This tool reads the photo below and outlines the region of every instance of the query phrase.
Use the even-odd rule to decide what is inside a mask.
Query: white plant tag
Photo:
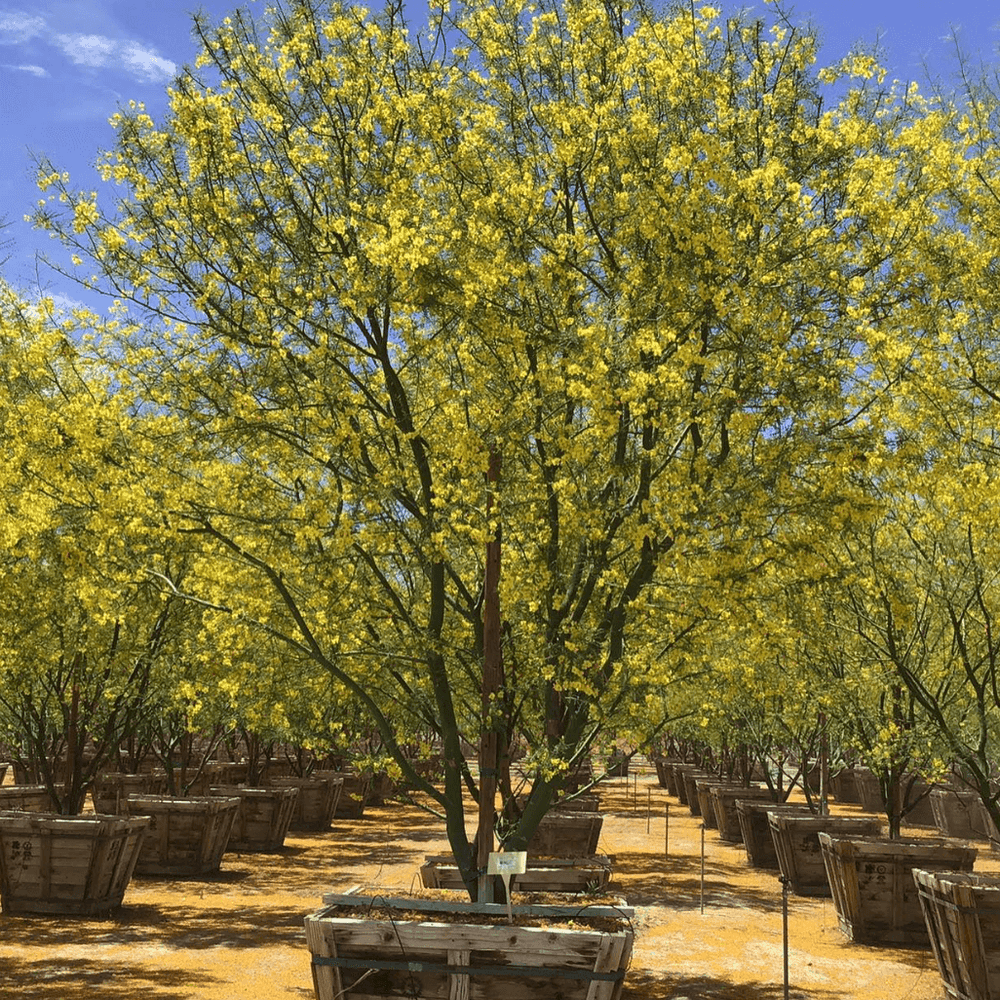
[[[487,874],[500,877],[503,882],[507,901],[508,917],[509,923],[513,923],[511,904],[510,878],[514,875],[523,874],[526,870],[526,864],[527,852],[491,852],[489,856]]]

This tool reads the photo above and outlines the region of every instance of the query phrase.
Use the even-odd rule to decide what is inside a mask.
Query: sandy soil
[[[0,917],[0,998],[23,1000],[244,1000],[304,1000],[313,996],[302,918],[320,906],[322,893],[356,886],[407,889],[419,885],[418,867],[426,854],[443,854],[447,847],[434,820],[415,808],[391,803],[367,810],[362,821],[338,821],[329,833],[290,835],[282,852],[274,855],[227,854],[220,874],[182,881],[135,877],[117,916],[106,920]],[[748,867],[743,849],[723,843],[713,831],[706,831],[705,911],[701,912],[700,822],[646,776],[635,782],[614,781],[603,790],[605,821],[599,851],[616,856],[616,874],[611,886],[636,908],[637,942],[623,1000],[779,1000],[783,995],[781,891],[774,875]],[[840,934],[831,900],[789,896],[790,996],[796,1000],[941,1000],[945,995],[929,949],[876,948],[851,944]],[[1000,872],[1000,858],[981,855],[976,870]],[[664,810],[669,803],[669,832],[665,839]]]

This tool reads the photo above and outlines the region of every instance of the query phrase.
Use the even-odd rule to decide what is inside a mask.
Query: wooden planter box
[[[289,830],[299,832],[321,832],[329,830],[336,811],[343,787],[343,780],[339,777],[319,777],[311,776],[307,778],[299,777],[281,777],[272,779],[269,783],[270,788],[296,788],[298,792],[295,802]]]
[[[311,955],[316,1000],[373,1000],[391,997],[419,996],[425,1000],[484,1000],[520,1000],[537,997],[547,1000],[618,1000],[632,953],[633,934],[627,922],[633,911],[626,907],[512,907],[517,917],[526,912],[543,920],[543,926],[520,927],[508,925],[505,905],[451,903],[423,900],[324,895],[325,908],[305,918],[306,939]],[[474,913],[495,916],[497,924],[444,922],[448,919]],[[586,928],[588,918],[619,921],[620,930]],[[385,916],[366,918],[345,914],[377,904]],[[569,917],[580,927],[566,928],[551,926],[552,921]]]
[[[759,800],[739,797],[735,802],[744,846],[747,852],[748,862],[752,867],[777,870],[779,866],[768,818],[768,813],[775,810],[791,812],[807,816],[813,815],[808,807],[803,804],[773,803],[768,800]]]
[[[831,892],[818,835],[822,830],[835,836],[876,837],[882,832],[878,818],[804,815],[787,812],[770,811],[768,817],[781,875],[788,880],[794,894],[806,896],[831,896]]]
[[[606,770],[609,777],[628,777],[630,768],[630,758],[626,757],[609,757],[606,762]]]
[[[687,792],[687,787],[684,778],[686,772],[692,770],[701,772],[701,768],[697,765],[681,763],[676,763],[671,766],[674,780],[674,792],[682,805],[688,805]]]
[[[372,775],[340,771],[314,771],[311,776],[316,777],[338,779],[342,779],[342,788],[331,819],[358,819],[362,818],[371,793]]]
[[[55,805],[46,785],[13,785],[0,788],[0,811],[25,811],[46,813],[54,811]]]
[[[857,768],[847,767],[830,776],[830,791],[838,803],[860,803],[860,798],[858,792],[855,775]]]
[[[727,783],[716,777],[706,779],[698,779],[695,783],[699,804],[699,809],[703,825],[708,829],[718,829],[718,823],[715,808],[715,802],[713,794],[714,788],[725,787]]]
[[[937,829],[943,835],[951,838],[973,840],[989,840],[989,830],[985,823],[981,797],[974,791],[939,787],[932,790],[929,797]]]
[[[947,995],[954,1000],[997,1000],[1000,996],[1000,877],[954,872],[932,872],[916,868],[912,872],[917,889],[930,942]]]
[[[772,803],[774,796],[769,788],[756,786],[747,787],[732,785],[716,785],[711,789],[712,803],[720,838],[725,841],[733,843],[743,843],[743,836],[737,808],[737,800],[757,800]]]
[[[528,859],[526,872],[510,878],[511,892],[562,892],[575,894],[604,890],[610,880],[613,869],[613,859],[606,856],[595,856],[583,858],[564,858]],[[420,870],[422,885],[426,888],[437,888],[453,890],[466,890],[458,868],[451,857],[443,856],[428,856]]]
[[[860,768],[855,770],[855,784],[862,807],[865,811],[884,814],[886,810],[886,802],[881,790],[877,775],[867,769]],[[902,825],[935,826],[935,819],[929,796],[925,796],[902,819]],[[910,793],[911,798],[930,788],[926,782],[916,779]],[[907,775],[900,780],[905,786],[910,780]]]
[[[381,771],[372,775],[369,795],[366,803],[373,806],[383,806],[385,801],[395,793],[395,783],[386,771]]]
[[[553,805],[552,809],[561,812],[576,812],[595,813],[599,811],[601,799],[599,794],[595,792],[578,793],[574,798],[569,800],[559,799]]]
[[[563,857],[590,857],[596,855],[604,817],[600,813],[577,811],[550,811],[544,817],[528,843],[527,850],[530,856]]]
[[[9,762],[0,762],[0,785],[2,785],[4,781],[7,771],[10,766]]]
[[[718,781],[716,776],[698,769],[683,771],[683,778],[685,789],[686,803],[692,816],[701,817],[701,807],[697,787],[697,781],[710,780]]]
[[[146,817],[96,816],[65,816],[25,812],[0,812],[0,899],[5,914],[106,915],[120,906],[134,869],[145,833],[151,821]]]
[[[126,799],[129,794],[163,794],[166,790],[166,775],[147,773],[133,774],[113,772],[99,775],[95,781],[91,793],[95,813],[109,815],[127,815]]]
[[[187,876],[211,873],[219,870],[240,804],[238,797],[175,797],[164,795],[129,795],[125,801],[129,814],[150,816],[151,822],[135,868],[136,874]]]
[[[662,757],[655,757],[653,762],[656,772],[658,785],[666,790],[671,795],[676,795],[673,774],[673,764],[674,762]]]
[[[592,783],[594,779],[594,769],[592,760],[586,759],[576,764],[567,774],[563,783],[563,787],[566,794],[571,794]]]
[[[230,852],[279,852],[284,844],[294,812],[299,789],[294,787],[251,788],[228,786],[213,786],[210,790],[212,796],[237,797],[240,801],[226,850]]]
[[[574,798],[568,800],[564,799],[557,799],[551,806],[551,811],[566,812],[583,812],[594,813],[600,810],[600,795],[595,792],[577,793]],[[522,811],[528,802],[528,795],[519,795],[515,797]]]
[[[975,848],[939,840],[892,840],[836,835],[821,831],[819,838],[830,887],[841,930],[851,941],[878,944],[929,944],[928,932],[912,872],[915,867],[931,871],[971,871],[976,858]]]

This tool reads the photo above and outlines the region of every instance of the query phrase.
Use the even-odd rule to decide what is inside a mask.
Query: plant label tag
[[[511,876],[525,873],[527,852],[491,852],[488,861],[487,874],[499,876],[503,882],[507,901],[508,921],[513,924],[510,882]]]
[[[527,852],[491,852],[489,856],[487,874],[492,875],[508,876],[525,873]]]

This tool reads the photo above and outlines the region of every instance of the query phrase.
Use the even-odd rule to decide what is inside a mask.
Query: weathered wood
[[[781,874],[789,883],[794,894],[809,896],[830,896],[831,892],[818,835],[823,831],[839,836],[876,837],[881,833],[881,823],[876,817],[812,816],[772,810],[767,815]]]
[[[698,780],[715,779],[715,776],[700,769],[684,770],[683,775],[687,805],[692,816],[701,817],[701,807],[697,787]]]
[[[282,849],[294,812],[299,789],[293,786],[289,787],[254,788],[227,785],[223,786],[214,786],[209,790],[212,796],[235,796],[241,801],[226,848],[227,852],[274,852]]]
[[[1000,995],[1000,877],[958,872],[933,872],[916,867],[912,874],[918,893],[930,942],[947,995],[954,1000],[996,1000]]]
[[[831,776],[830,782],[832,795],[838,803],[860,803],[858,791],[855,778],[856,768],[846,766]]]
[[[889,840],[840,834],[822,831],[818,835],[829,884],[841,930],[851,941],[883,944],[929,944],[928,933],[912,872],[915,867],[931,871],[971,871],[977,853],[974,847],[942,840]]]
[[[572,916],[580,928],[509,926],[504,905],[444,904],[455,914],[490,911],[502,921],[495,925],[433,921],[442,908],[438,901],[392,899],[389,907],[408,912],[390,920],[344,917],[343,905],[387,905],[382,898],[324,897],[339,900],[305,919],[306,935],[312,958],[317,1000],[360,1000],[417,995],[429,1000],[609,1000],[618,1000],[631,954],[632,932],[623,920],[621,930],[598,930],[581,926],[603,909],[602,919],[621,918],[630,908],[513,907],[515,912],[529,908],[538,917]],[[426,919],[412,920],[412,913],[423,913]]]
[[[526,872],[510,877],[511,892],[554,892],[579,893],[604,889],[610,880],[613,869],[613,860],[605,856],[578,858],[528,859]],[[459,869],[451,858],[429,856],[420,870],[422,885],[426,888],[439,888],[453,890],[465,890]]]
[[[604,817],[599,813],[579,811],[550,811],[543,818],[527,845],[528,856],[577,857],[587,857],[596,855]]]
[[[773,803],[767,800],[758,800],[740,797],[736,801],[736,808],[743,840],[749,864],[754,867],[769,869],[778,869],[779,865],[767,814],[773,810],[794,812],[804,815],[813,815],[805,804]]]
[[[127,813],[126,802],[128,794],[163,794],[166,790],[167,781],[165,773],[141,773],[137,774],[110,772],[99,775],[95,780],[91,793],[95,813],[110,815],[123,815]]]
[[[673,772],[673,764],[676,762],[668,758],[658,756],[651,759],[656,771],[658,785],[666,790],[669,795],[676,795]]]
[[[149,835],[145,838],[135,870],[138,874],[183,876],[205,874],[219,870],[240,804],[238,797],[189,797],[181,798],[164,795],[129,795],[126,799],[126,807],[131,815],[145,815],[151,818]]]
[[[695,787],[697,795],[702,823],[706,829],[717,829],[718,826],[712,794],[712,789],[725,783],[716,776],[706,778],[699,778],[695,780]]]
[[[711,788],[712,804],[720,838],[725,841],[735,843],[742,843],[743,837],[736,805],[738,799],[773,802],[775,796],[771,790],[760,786],[716,785]]]
[[[56,914],[90,916],[107,914],[120,906],[135,866],[143,838],[150,822],[147,817],[97,816],[64,816],[27,812],[0,812],[0,898],[4,912],[10,914]]]
[[[344,784],[343,778],[330,772],[319,776],[313,774],[308,777],[286,776],[273,778],[268,783],[269,787],[284,788],[295,788],[299,791],[295,801],[289,829],[298,832],[322,832],[329,829],[337,811]]]
[[[361,774],[345,771],[316,771],[312,772],[312,777],[341,780],[342,785],[331,819],[361,819],[369,799],[372,783],[372,774]]]
[[[45,785],[26,785],[20,784],[0,788],[0,811],[15,811],[52,812],[56,807],[48,790]]]
[[[938,787],[931,791],[929,797],[936,827],[942,835],[958,839],[978,840],[989,841],[989,830],[984,820],[981,797],[977,792],[952,788]]]

